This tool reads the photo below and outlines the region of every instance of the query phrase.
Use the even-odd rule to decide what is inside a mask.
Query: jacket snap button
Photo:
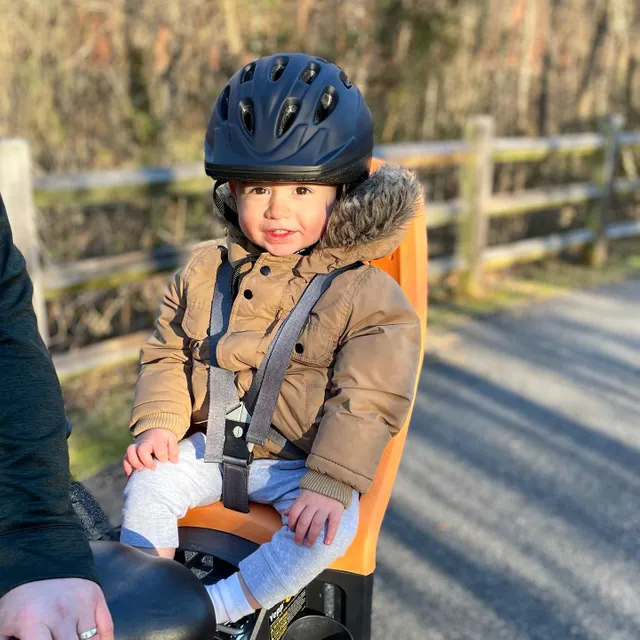
[[[249,300],[252,299],[253,295],[252,291],[248,289],[244,291],[244,297]]]
[[[266,266],[262,266],[260,269],[260,273],[264,276],[268,276],[271,272],[271,271],[270,267]]]
[[[295,349],[296,353],[301,354],[304,352],[304,345],[300,343],[298,343],[295,345]]]

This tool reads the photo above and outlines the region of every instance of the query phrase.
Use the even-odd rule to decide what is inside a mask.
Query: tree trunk
[[[230,53],[235,56],[239,56],[243,50],[243,45],[236,10],[236,3],[232,0],[224,0],[222,1],[225,22],[226,38]]]
[[[526,134],[530,134],[529,108],[530,100],[530,91],[532,75],[532,66],[533,50],[535,42],[537,13],[538,0],[525,0],[525,5],[522,29],[522,40],[521,59],[519,71],[517,102],[517,121],[519,130]]]

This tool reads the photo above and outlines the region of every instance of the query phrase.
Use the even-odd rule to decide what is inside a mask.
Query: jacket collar
[[[253,244],[245,238],[234,241],[227,235],[227,249],[230,262],[234,267],[248,257],[260,258],[262,264],[275,265],[273,264],[288,265],[291,270],[295,270],[302,276],[327,273],[332,270],[358,262],[360,258],[355,258],[338,251],[316,247],[311,253],[304,255],[299,253],[282,256],[274,256]]]

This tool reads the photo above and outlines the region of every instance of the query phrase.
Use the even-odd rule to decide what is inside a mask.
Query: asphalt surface
[[[525,640],[638,640],[640,634],[640,279],[553,299],[524,310],[473,321],[444,335],[434,334],[424,367],[404,458],[380,537],[373,612],[373,639],[466,640],[492,639]],[[123,479],[121,472],[104,472],[87,483],[117,523]]]
[[[379,543],[374,606],[374,639],[526,639],[637,640],[640,636],[640,281],[636,280],[547,301],[517,315],[499,315],[461,327],[438,341],[424,368],[405,453]]]

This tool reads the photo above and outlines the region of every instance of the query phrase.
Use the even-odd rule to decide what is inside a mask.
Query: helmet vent
[[[253,80],[254,75],[256,66],[255,62],[252,62],[244,68],[241,78],[241,84],[249,81]]]
[[[229,102],[230,90],[230,86],[227,86],[220,95],[219,100],[219,109],[221,117],[225,122],[228,118]]]
[[[324,88],[317,105],[315,113],[315,123],[317,124],[323,121],[332,113],[336,106],[338,101],[338,95],[336,89],[330,85]]]
[[[320,72],[320,66],[314,63],[310,63],[303,71],[299,77],[300,81],[306,84],[311,85],[317,77]]]
[[[283,105],[278,122],[277,131],[277,137],[280,137],[289,131],[295,120],[299,111],[299,100],[292,98],[288,98]]]
[[[272,81],[276,81],[280,79],[286,68],[289,62],[288,58],[278,58],[275,63],[271,69],[270,74],[270,78]]]
[[[344,71],[341,70],[339,74],[340,79],[347,88],[351,88],[352,84],[349,79],[347,75]]]
[[[254,132],[254,120],[253,105],[250,100],[244,100],[239,103],[240,111],[240,117],[246,131],[252,136]]]

